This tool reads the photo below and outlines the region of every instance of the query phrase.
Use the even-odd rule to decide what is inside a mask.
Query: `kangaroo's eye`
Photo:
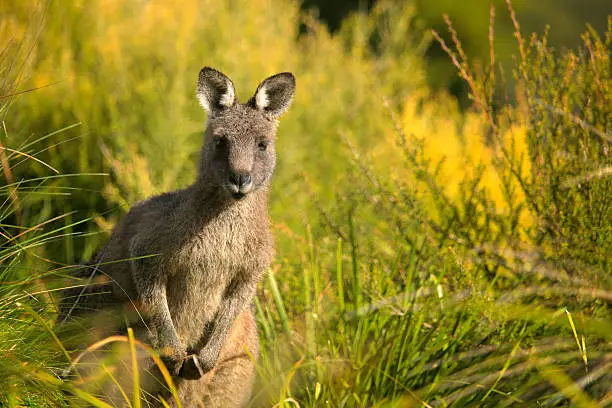
[[[258,143],[258,149],[261,151],[266,151],[268,146],[268,143],[264,141],[262,141]]]

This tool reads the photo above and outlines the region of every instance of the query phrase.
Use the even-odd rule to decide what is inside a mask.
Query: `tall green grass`
[[[58,177],[57,170],[28,153],[29,149],[40,148],[39,142],[45,141],[46,136],[33,140],[20,141],[22,149],[7,148],[8,133],[4,120],[7,115],[14,97],[22,91],[19,87],[19,79],[23,74],[20,57],[29,52],[27,41],[21,44],[13,42],[5,45],[0,54],[3,78],[0,89],[0,116],[3,120],[0,141],[0,164],[4,181],[0,189],[0,283],[0,388],[0,405],[11,407],[22,406],[62,406],[63,400],[61,390],[71,388],[70,384],[64,384],[53,373],[68,362],[68,353],[53,331],[52,322],[54,315],[53,300],[45,282],[63,268],[41,256],[41,249],[54,240],[63,240],[67,236],[66,231],[74,224],[62,225],[66,216],[50,218],[50,208],[48,201],[40,206],[40,211],[32,211],[29,205],[65,192],[48,187]],[[18,177],[20,167],[30,162],[42,166],[53,175],[25,180]],[[48,268],[40,268],[38,260],[47,264]]]
[[[474,107],[461,113],[447,95],[430,93],[423,80],[422,40],[412,34],[416,25],[412,9],[401,2],[380,1],[369,15],[353,14],[333,36],[291,2],[236,2],[134,3],[93,1],[85,3],[48,3],[43,27],[30,15],[34,2],[1,3],[0,33],[11,32],[15,40],[2,56],[1,70],[9,79],[2,87],[2,193],[0,264],[0,403],[5,405],[56,406],[78,401],[100,404],[92,395],[55,376],[70,363],[70,346],[56,340],[54,290],[64,282],[59,278],[93,253],[124,209],[143,197],[187,184],[193,176],[204,120],[193,95],[193,74],[204,64],[216,66],[233,77],[243,100],[261,78],[276,71],[293,70],[298,78],[297,100],[279,128],[279,170],[274,183],[272,214],[278,247],[278,258],[262,284],[255,302],[262,344],[252,406],[603,406],[612,405],[611,284],[612,217],[610,213],[612,118],[610,60],[612,21],[605,39],[587,31],[582,49],[562,52],[549,48],[545,35],[525,37],[514,20],[519,51],[513,73],[501,72],[492,49],[489,63],[469,62],[449,21],[453,44],[443,44],[471,92]],[[57,83],[19,96],[21,90]]]

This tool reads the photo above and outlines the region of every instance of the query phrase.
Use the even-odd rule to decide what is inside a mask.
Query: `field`
[[[511,7],[491,9],[489,31],[481,33],[492,44],[488,61],[469,61],[449,19],[450,42],[434,31],[418,30],[413,8],[400,1],[378,1],[369,13],[352,13],[334,33],[290,0],[147,2],[100,0],[66,2],[0,1],[0,178],[0,406],[52,407],[85,404],[107,406],[77,382],[61,380],[57,374],[71,363],[71,347],[55,324],[58,290],[72,283],[66,275],[97,252],[128,207],[151,195],[183,187],[193,181],[206,118],[195,97],[196,73],[207,64],[231,76],[241,101],[247,101],[263,77],[289,70],[297,77],[296,99],[279,126],[277,171],[274,178],[270,211],[277,248],[275,261],[259,287],[255,304],[262,347],[252,407],[572,406],[612,407],[612,15],[603,37],[586,27],[578,49],[553,49],[544,34],[523,33]],[[438,40],[469,90],[470,107],[462,109],[452,95],[428,87],[425,44]],[[517,51],[511,67],[496,62],[495,20],[512,19]],[[140,405],[127,397],[126,406]]]

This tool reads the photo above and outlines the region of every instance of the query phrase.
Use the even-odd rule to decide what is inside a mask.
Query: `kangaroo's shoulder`
[[[177,190],[156,195],[139,202],[138,202],[131,207],[126,217],[138,217],[144,215],[156,214],[159,215],[170,214],[183,202],[185,194],[183,190]]]
[[[137,236],[139,241],[144,240],[153,242],[160,241],[160,238],[169,239],[171,235],[177,234],[174,230],[178,227],[173,220],[176,217],[178,209],[185,200],[184,193],[182,190],[178,190],[153,196],[142,201],[135,203],[116,225],[114,229],[108,244],[112,247],[112,252],[122,252],[129,248]]]
[[[122,226],[128,230],[135,229],[141,230],[146,229],[163,229],[165,224],[174,224],[178,216],[180,219],[181,209],[189,198],[189,194],[184,190],[177,190],[150,197],[133,205],[121,221]]]

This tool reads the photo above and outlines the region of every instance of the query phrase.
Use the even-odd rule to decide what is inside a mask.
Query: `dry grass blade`
[[[572,332],[576,341],[576,343],[582,359],[584,363],[585,369],[588,374],[588,361],[586,351],[586,347],[583,347],[584,343],[584,336],[583,339],[583,344],[580,343],[579,339],[574,322],[570,313],[569,310],[565,309],[565,312],[567,316],[572,329]]]
[[[52,166],[37,158],[24,152],[13,149],[6,147],[0,145],[0,149],[8,151],[27,158],[28,159],[33,160],[38,163],[39,163],[48,168],[57,174],[60,174],[60,172]]]
[[[133,400],[133,406],[136,408],[141,408],[141,399],[140,380],[138,362],[136,351],[134,334],[132,328],[128,328],[128,342],[130,349],[132,369],[132,376],[133,392],[132,396]]]
[[[511,1],[512,0],[506,0],[507,5],[515,30],[514,34],[517,40],[519,47],[519,51],[521,58],[522,63],[525,63],[526,61],[525,45],[520,30],[520,26],[513,7]]]

